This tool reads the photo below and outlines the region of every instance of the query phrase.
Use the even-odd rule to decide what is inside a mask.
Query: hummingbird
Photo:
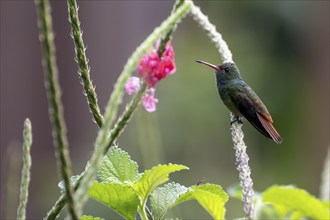
[[[278,133],[273,125],[273,121],[271,116],[268,110],[264,104],[258,96],[247,83],[242,80],[240,72],[238,68],[234,63],[228,62],[218,66],[205,62],[206,61],[197,60],[196,62],[203,64],[212,68],[215,70],[217,88],[221,99],[228,109],[234,114],[235,118],[231,123],[237,122],[242,124],[241,118],[242,116],[248,120],[258,131],[268,138],[272,139],[276,144],[281,144],[283,140]]]

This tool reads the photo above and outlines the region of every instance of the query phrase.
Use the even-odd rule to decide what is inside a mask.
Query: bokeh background
[[[246,82],[258,93],[272,114],[276,127],[284,139],[284,144],[277,145],[263,137],[247,122],[243,127],[250,160],[255,191],[262,191],[272,184],[294,184],[318,197],[323,163],[329,143],[329,1],[196,1],[227,42]],[[218,52],[198,25],[188,15],[178,27],[173,39],[176,56],[177,72],[157,85],[156,96],[159,100],[157,112],[149,113],[140,108],[119,140],[119,146],[125,150],[139,163],[141,171],[159,163],[176,163],[188,166],[191,170],[171,175],[174,181],[189,186],[201,181],[219,184],[226,188],[238,181],[230,130],[229,112],[221,102],[216,89],[213,71],[194,62],[200,59],[216,64],[221,63]],[[1,0],[1,7],[1,214],[0,219],[15,219],[20,179],[22,130],[24,118],[29,117],[33,124],[32,167],[32,178],[27,213],[28,219],[41,219],[60,195],[57,185],[59,181],[54,156],[41,63],[41,51],[38,35],[36,10],[33,1],[13,1]],[[103,110],[112,91],[114,83],[131,53],[171,12],[172,1],[79,1],[79,10],[92,76],[99,99],[99,105]],[[74,51],[65,1],[51,1],[60,82],[63,90],[63,100],[74,173],[80,173],[91,154],[98,128],[92,121],[77,73],[77,66],[73,59]],[[181,218],[208,219],[208,214],[195,202],[188,202],[176,207],[167,217],[176,216]],[[114,219],[121,217],[95,201],[90,201],[85,210],[86,214]],[[227,204],[227,219],[243,216],[241,201],[231,200]]]

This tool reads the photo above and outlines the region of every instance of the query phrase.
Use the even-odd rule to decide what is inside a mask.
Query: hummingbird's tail
[[[276,130],[271,122],[265,119],[262,115],[257,112],[257,114],[258,118],[261,123],[263,127],[267,132],[272,139],[273,139],[275,143],[280,144],[284,141],[283,140],[280,136],[278,132]]]

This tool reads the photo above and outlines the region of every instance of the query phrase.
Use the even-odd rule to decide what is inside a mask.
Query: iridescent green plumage
[[[216,70],[216,79],[218,91],[221,98],[224,103],[229,110],[238,118],[243,116],[260,132],[267,137],[274,140],[278,144],[282,143],[282,139],[274,127],[272,118],[266,107],[256,93],[252,90],[250,86],[245,83],[242,79],[239,71],[237,67],[234,63],[225,63],[219,66],[217,66],[198,60],[197,62],[204,64]]]

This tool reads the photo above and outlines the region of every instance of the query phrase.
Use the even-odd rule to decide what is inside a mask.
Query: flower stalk
[[[82,36],[82,32],[80,27],[80,23],[78,15],[78,9],[77,5],[76,0],[68,0],[67,3],[68,5],[69,19],[71,26],[71,36],[72,36],[75,48],[75,52],[76,56],[75,60],[77,61],[79,68],[78,72],[82,79],[82,83],[89,107],[95,121],[100,128],[103,122],[103,117],[100,111],[98,104],[98,100],[97,95],[90,76],[90,68],[88,64],[88,60],[86,56],[86,48]]]
[[[148,50],[162,35],[170,30],[187,14],[190,9],[191,3],[189,2],[185,2],[158,27],[152,33],[136,50],[126,64],[122,73],[116,82],[114,90],[110,98],[105,111],[103,124],[98,134],[95,144],[94,143],[95,150],[90,161],[90,166],[86,169],[85,174],[80,181],[80,185],[74,197],[79,201],[78,210],[82,210],[82,209],[88,198],[87,192],[96,176],[96,172],[100,165],[103,157],[115,139],[122,131],[136,107],[131,109],[130,108],[126,109],[128,114],[123,117],[119,118],[117,130],[115,126],[112,133],[111,131],[109,138],[109,131],[117,114],[118,108],[121,103],[124,92],[125,83],[131,74],[135,69],[140,59]],[[136,100],[133,104],[137,106],[142,97],[145,88],[144,83],[140,90],[141,91],[134,97],[139,97],[139,100]]]
[[[193,18],[206,33],[217,48],[222,60],[225,62],[233,62],[232,54],[227,44],[222,37],[222,35],[218,32],[217,31],[215,25],[213,25],[205,14],[203,14],[199,7],[193,4],[192,5],[191,10],[190,14],[191,14]]]
[[[48,0],[38,0],[34,2],[37,4],[39,22],[38,23],[40,35],[40,40],[43,47],[43,64],[45,76],[45,84],[47,92],[47,96],[49,101],[49,114],[53,129],[53,136],[59,174],[64,181],[66,197],[68,201],[69,211],[72,219],[78,219],[77,211],[75,206],[72,187],[70,183],[71,169],[71,163],[69,155],[68,143],[66,133],[66,127],[64,119],[62,102],[61,101],[61,91],[58,78],[58,71],[56,61],[54,38],[52,23],[50,4]]]
[[[117,121],[110,133],[110,137],[108,137],[108,131],[117,112],[118,107],[121,102],[126,81],[137,66],[139,60],[160,37],[161,37],[162,33],[170,31],[186,15],[190,9],[191,3],[189,2],[184,2],[158,27],[152,33],[136,50],[126,64],[123,71],[117,81],[113,92],[107,105],[104,117],[104,122],[98,136],[95,146],[96,148],[94,153],[90,162],[90,166],[87,165],[85,171],[80,176],[74,186],[76,191],[81,185],[85,185],[84,190],[80,190],[80,194],[77,194],[77,198],[81,198],[85,200],[87,195],[86,190],[88,189],[91,182],[95,177],[95,173],[103,156],[111,146],[123,130],[132,115],[143,95],[147,87],[143,84],[138,92],[127,106],[126,109]],[[63,194],[56,202],[50,211],[49,211],[44,219],[50,220],[51,219],[56,219],[57,216],[66,203],[66,198]],[[84,204],[80,204],[81,209]],[[163,44],[166,45],[167,41]],[[89,173],[87,177],[85,176]],[[83,183],[83,178],[85,179]]]
[[[231,127],[231,133],[235,152],[237,169],[239,172],[239,178],[243,193],[242,200],[244,203],[244,210],[246,214],[249,219],[254,219],[255,217],[254,199],[253,182],[250,176],[251,170],[248,163],[249,159],[246,149],[247,147],[244,142],[244,134],[242,130],[242,123],[234,122]],[[217,32],[216,28],[209,20],[207,16],[203,14],[199,7],[192,5],[191,14],[193,18],[206,33],[214,44],[218,50],[221,58],[225,62],[233,62],[232,54],[227,44],[224,40],[219,32]],[[231,121],[234,121],[235,117],[231,112]]]
[[[249,219],[255,219],[254,195],[253,186],[253,182],[250,176],[251,174],[251,170],[248,163],[249,157],[246,151],[247,146],[245,144],[243,138],[244,138],[244,134],[242,130],[242,124],[236,121],[231,125],[231,133],[235,152],[237,169],[239,172],[239,176],[240,184],[242,188],[242,200],[244,203],[244,210]],[[231,121],[233,121],[237,118],[231,113]]]
[[[142,98],[143,95],[147,88],[144,82],[141,86],[140,90],[135,95],[128,105],[126,107],[124,111],[119,118],[110,133],[110,140],[106,148],[103,153],[104,156],[106,153],[113,144],[124,129],[129,121]],[[57,201],[50,211],[48,212],[46,217],[43,219],[48,220],[52,220],[56,219],[57,216],[66,203],[66,199],[64,195],[62,195]],[[80,186],[82,177],[84,177],[86,172],[90,169],[91,169],[89,165],[86,165],[86,167],[85,171],[81,173],[76,182],[73,189],[77,190]]]
[[[324,200],[325,201],[329,201],[330,199],[330,147],[329,145],[327,155],[324,162],[324,165],[321,178],[320,191],[320,199]]]
[[[17,213],[17,219],[25,220],[26,218],[26,208],[28,197],[28,189],[30,181],[30,177],[31,163],[32,165],[30,151],[32,143],[32,128],[31,123],[29,119],[26,119],[24,123],[23,138],[23,162],[22,175],[20,190],[20,199],[18,208]]]

